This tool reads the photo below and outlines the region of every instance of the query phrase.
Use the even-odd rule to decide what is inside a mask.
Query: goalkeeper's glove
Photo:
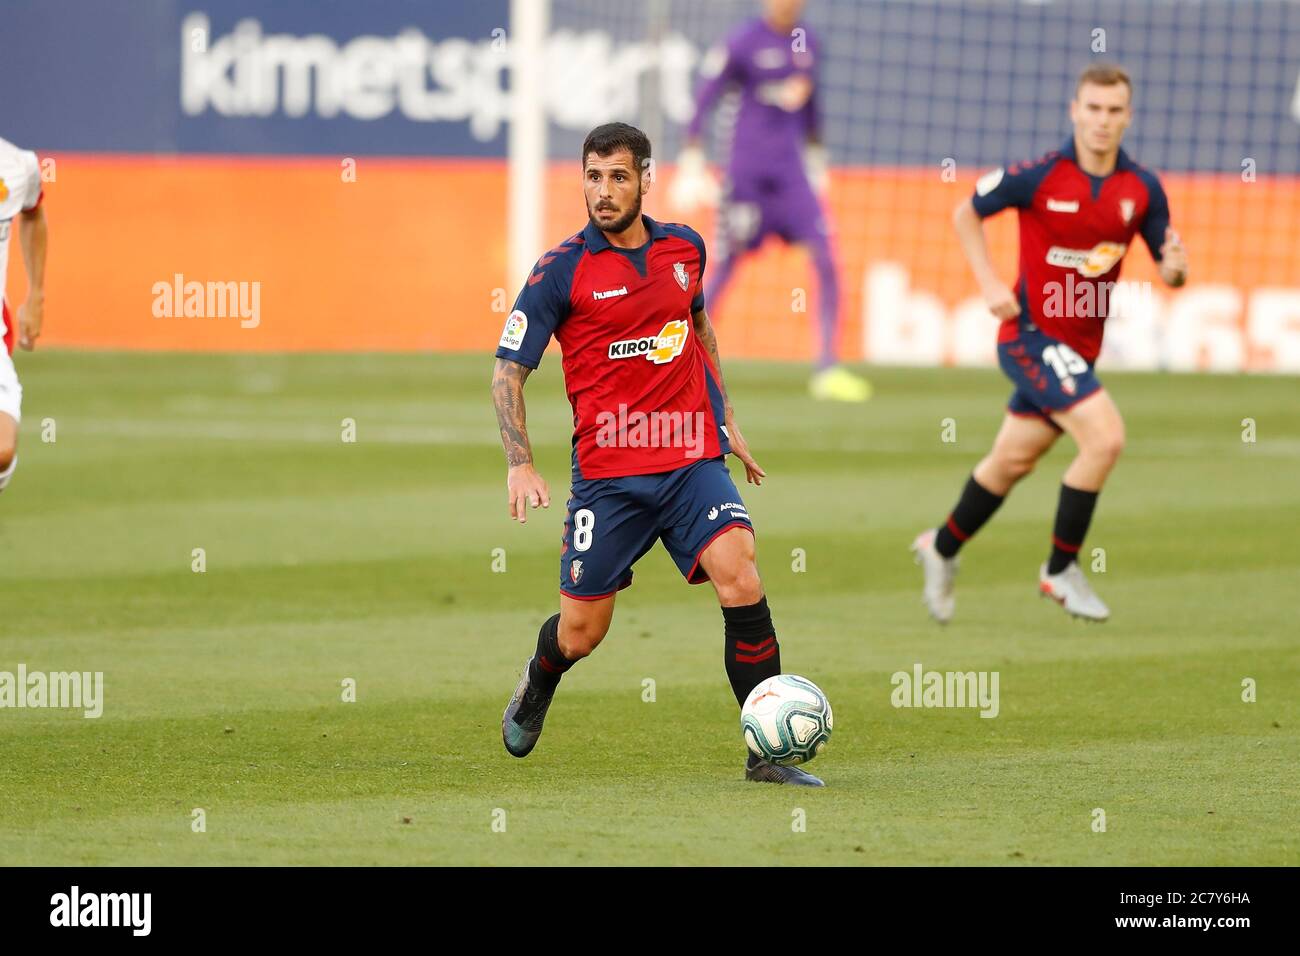
[[[672,206],[683,212],[691,212],[702,206],[713,208],[719,203],[721,190],[719,184],[708,168],[703,152],[698,146],[688,146],[679,155],[676,171],[669,189],[669,200]]]
[[[829,186],[829,163],[827,151],[824,146],[816,143],[808,143],[805,147],[803,153],[803,167],[808,180],[814,191],[819,197],[825,195]]]

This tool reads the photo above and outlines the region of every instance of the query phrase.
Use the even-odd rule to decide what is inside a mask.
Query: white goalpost
[[[510,125],[508,137],[508,180],[507,217],[509,274],[503,287],[510,290],[522,282],[541,252],[545,241],[543,233],[547,147],[547,118],[544,91],[546,76],[546,40],[550,23],[550,0],[510,0]]]

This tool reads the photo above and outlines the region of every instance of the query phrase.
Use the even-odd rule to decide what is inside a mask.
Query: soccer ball
[[[833,720],[831,706],[826,696],[814,683],[801,676],[782,674],[764,680],[751,691],[742,707],[741,726],[749,751],[772,764],[788,765],[809,762],[824,748],[832,732]]]

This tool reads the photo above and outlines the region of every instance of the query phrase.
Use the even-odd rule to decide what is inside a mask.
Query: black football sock
[[[557,612],[540,627],[536,652],[529,664],[530,684],[540,688],[548,694],[553,694],[562,676],[574,664],[561,653],[558,643],[558,627],[560,616]]]
[[[781,673],[779,648],[766,598],[752,605],[722,608],[725,627],[725,668],[737,702],[742,705],[752,689],[763,680]]]
[[[946,559],[954,557],[964,542],[978,531],[992,516],[1004,500],[1004,496],[995,495],[978,483],[972,475],[968,480],[957,504],[944,525],[939,527],[935,539],[935,550]]]
[[[1099,493],[1077,489],[1062,483],[1052,541],[1053,546],[1048,563],[1048,574],[1057,574],[1065,570],[1071,562],[1075,561],[1088,529]]]

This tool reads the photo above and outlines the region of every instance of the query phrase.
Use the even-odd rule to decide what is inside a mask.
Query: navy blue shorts
[[[1053,426],[1059,428],[1049,415],[1053,412],[1062,412],[1103,388],[1092,365],[1070,347],[1036,329],[1022,328],[1017,339],[997,344],[1000,367],[1015,386],[1007,407],[1012,415],[1040,417]]]
[[[647,475],[574,481],[567,509],[560,566],[560,592],[571,597],[586,600],[602,599],[632,584],[632,566],[660,539],[687,581],[695,585],[709,579],[699,565],[699,557],[716,536],[736,526],[753,530],[749,515],[722,457],[698,461],[673,471]]]

